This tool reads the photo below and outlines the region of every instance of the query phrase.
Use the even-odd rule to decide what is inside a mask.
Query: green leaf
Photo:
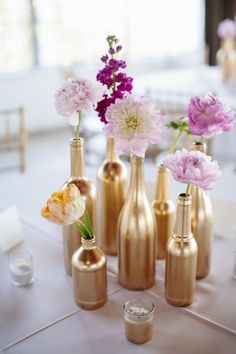
[[[93,234],[93,231],[91,223],[89,214],[86,208],[84,214],[85,218],[85,222],[84,222],[86,227],[89,232],[92,238]]]
[[[91,238],[89,233],[85,226],[84,225],[79,222],[81,221],[79,221],[75,222],[75,223],[82,237],[86,239],[90,239]]]

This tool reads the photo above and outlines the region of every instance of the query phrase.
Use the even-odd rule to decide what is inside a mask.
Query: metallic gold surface
[[[97,213],[96,226],[96,233],[99,247],[101,247],[104,252],[111,255],[117,254],[117,228],[119,215],[126,199],[126,192],[127,174],[125,165],[123,163],[115,153],[114,144],[114,138],[108,138],[107,145],[107,156],[101,167],[99,168],[97,176],[97,198],[96,209]]]
[[[95,238],[91,240],[86,240],[82,238],[82,244],[80,248],[74,254],[72,258],[72,269],[73,285],[74,299],[78,306],[84,309],[89,310],[93,310],[99,308],[104,305],[107,299],[107,283],[106,260],[105,256],[101,249],[95,246]]]
[[[135,156],[131,156],[131,177],[129,190],[127,199],[121,212],[118,224],[118,253],[119,275],[119,281],[121,285],[129,289],[146,289],[150,287],[154,284],[155,278],[156,241],[156,226],[155,217],[146,195],[144,183],[144,158],[141,157]]]
[[[197,244],[191,232],[191,197],[190,195],[186,197],[185,194],[179,194],[177,201],[177,206],[174,230],[172,237],[169,240],[167,246],[166,268],[165,281],[165,299],[171,304],[175,306],[189,306],[193,301],[195,284],[197,261]]]
[[[197,269],[197,279],[206,277],[209,273],[210,269],[211,257],[211,253],[213,234],[213,213],[212,206],[210,198],[203,190],[198,188],[194,186],[191,186],[190,191],[192,198],[192,232],[196,240],[198,246]],[[206,144],[194,143],[193,146],[193,150],[200,151],[204,153],[206,152]]]
[[[231,81],[236,79],[236,52],[235,48],[234,39],[229,38],[224,40],[223,40],[221,44],[221,47],[217,52],[216,56],[217,64],[221,67],[222,71],[222,78],[223,82]]]
[[[152,203],[152,207],[155,215],[157,227],[157,259],[165,259],[166,255],[166,250],[167,242],[171,235],[173,230],[174,218],[175,207],[173,201],[169,199],[169,182],[168,169],[161,165],[158,170],[157,183],[156,188],[155,197]]]
[[[96,191],[95,187],[84,175],[84,140],[80,138],[77,144],[74,138],[70,140],[71,160],[71,178],[64,184],[62,188],[66,187],[72,183],[76,185],[80,192],[85,202],[87,210],[90,216],[93,228],[95,230],[95,209]],[[81,243],[81,236],[78,230],[75,225],[64,225],[63,228],[63,244],[65,271],[70,275],[72,274],[71,261],[72,256],[75,251],[80,247]]]

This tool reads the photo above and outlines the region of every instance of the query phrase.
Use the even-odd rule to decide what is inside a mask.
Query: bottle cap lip
[[[73,138],[71,138],[70,141],[70,146],[73,147],[79,147],[83,145],[84,143],[84,139],[82,137],[78,138],[78,139],[77,141],[75,137]]]
[[[184,193],[180,193],[178,196],[177,204],[178,203],[180,205],[191,205],[192,201],[192,196],[189,194]]]

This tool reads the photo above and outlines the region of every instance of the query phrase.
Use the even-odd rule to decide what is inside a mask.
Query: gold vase
[[[99,247],[107,254],[113,255],[117,254],[117,228],[119,215],[126,198],[126,186],[127,176],[126,167],[116,154],[115,151],[113,138],[108,138],[107,145],[107,156],[101,167],[99,168],[97,176],[97,199],[96,208],[97,212],[96,227],[96,233]]]
[[[80,248],[75,252],[72,258],[72,270],[73,286],[74,300],[78,306],[86,310],[93,310],[99,308],[104,305],[107,299],[107,282],[106,259],[104,254],[102,250],[95,246],[95,238],[88,240],[81,238],[82,244]]]
[[[191,232],[191,196],[184,193],[178,195],[175,223],[173,235],[169,240],[167,246],[166,268],[165,279],[165,297],[167,302],[175,306],[189,306],[193,301],[195,285],[197,261],[197,244]]]
[[[191,185],[190,192],[192,196],[192,222],[191,220],[192,228],[192,232],[196,240],[198,246],[197,269],[197,279],[204,278],[209,274],[210,269],[211,257],[211,253],[213,234],[213,211],[211,201],[209,196],[203,190]],[[193,145],[193,150],[202,152],[206,154],[206,144],[195,142]]]
[[[84,139],[80,138],[77,143],[74,138],[70,140],[71,167],[71,178],[64,184],[62,188],[64,188],[73,183],[79,190],[85,202],[87,211],[88,211],[92,224],[94,230],[95,228],[95,209],[96,191],[95,187],[85,176],[84,169],[85,171],[84,162]],[[64,261],[65,269],[67,274],[71,275],[72,273],[71,261],[73,253],[81,246],[81,237],[80,233],[75,225],[66,226],[66,224],[63,228],[63,243]]]
[[[121,212],[118,224],[118,250],[119,280],[120,284],[126,288],[137,290],[146,289],[150,287],[154,284],[155,278],[156,241],[156,224],[154,214],[146,196],[144,181],[144,158],[133,155],[131,158],[131,178],[129,190],[126,202]]]
[[[232,81],[232,80],[236,80],[236,55],[235,44],[234,39],[230,38],[225,38],[227,39],[222,40],[221,47],[217,52],[216,57],[217,64],[219,65],[222,70],[222,78],[223,82]]]
[[[175,209],[173,201],[169,199],[169,190],[168,169],[162,165],[161,165],[158,170],[157,184],[156,187],[155,197],[152,203],[152,207],[155,215],[157,227],[157,259],[165,259],[166,255],[166,250],[167,242],[171,235],[173,230],[174,217],[174,213]]]

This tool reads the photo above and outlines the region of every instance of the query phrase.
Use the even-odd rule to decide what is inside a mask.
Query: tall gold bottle
[[[178,196],[175,223],[173,235],[169,240],[167,246],[166,268],[165,279],[165,299],[171,304],[175,306],[189,306],[193,301],[195,285],[197,261],[197,244],[191,232],[191,196],[183,193]]]
[[[233,38],[227,38],[223,40],[222,39],[221,48],[217,51],[216,58],[217,64],[221,67],[222,71],[222,78],[223,82],[231,81],[232,80],[236,80],[236,57],[235,42]]]
[[[74,254],[72,258],[72,269],[73,285],[74,299],[77,304],[82,308],[88,310],[93,310],[103,306],[107,299],[107,283],[106,260],[104,253],[95,244],[95,238],[90,240],[86,240],[83,238],[81,238],[82,244],[80,248]]]
[[[190,192],[192,196],[192,232],[196,240],[198,247],[197,270],[197,279],[204,278],[209,274],[210,269],[211,257],[211,253],[213,234],[213,213],[211,201],[209,196],[203,190],[198,188],[194,186],[191,186]],[[206,154],[206,144],[195,142],[193,145],[193,150],[200,151]]]
[[[64,184],[62,188],[64,188],[71,184],[75,184],[79,190],[85,202],[87,211],[88,211],[92,224],[94,230],[95,226],[95,210],[96,190],[94,185],[85,177],[84,156],[84,139],[80,138],[77,143],[74,138],[70,140],[71,167],[71,178]],[[66,226],[66,224],[63,228],[63,241],[64,261],[65,269],[67,274],[71,275],[72,273],[71,261],[73,253],[81,246],[81,237],[80,233],[75,225]]]
[[[126,199],[126,190],[127,174],[125,165],[123,163],[115,153],[114,140],[113,138],[108,138],[107,145],[107,156],[101,167],[99,168],[97,176],[97,199],[96,208],[97,212],[96,227],[96,233],[99,247],[107,254],[113,255],[117,254],[117,228],[119,215]]]
[[[126,288],[140,290],[149,288],[154,284],[155,278],[156,243],[156,224],[154,214],[146,195],[144,181],[144,158],[133,155],[131,158],[131,178],[129,190],[126,202],[121,212],[118,224],[118,250],[119,280],[120,284]]]
[[[157,184],[156,187],[155,197],[152,203],[152,207],[155,215],[157,227],[157,259],[165,259],[166,255],[166,250],[167,242],[171,235],[173,230],[174,217],[175,207],[173,201],[169,199],[169,190],[168,169],[162,165],[161,165],[158,170]]]

